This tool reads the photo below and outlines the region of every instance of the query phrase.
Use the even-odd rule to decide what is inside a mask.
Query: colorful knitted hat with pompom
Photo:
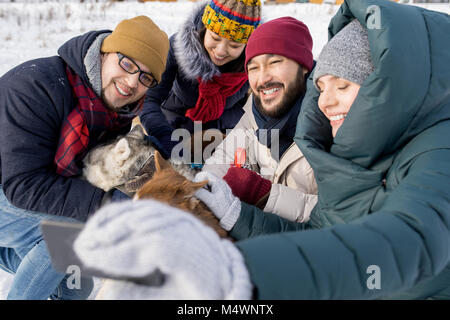
[[[256,27],[260,24],[261,16],[261,4],[260,0],[211,0],[211,2],[206,6],[202,17],[202,21],[206,28],[222,37],[236,42],[247,43],[249,37]]]

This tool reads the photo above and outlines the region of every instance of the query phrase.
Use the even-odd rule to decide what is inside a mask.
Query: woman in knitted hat
[[[330,122],[332,130],[332,136],[335,137],[339,128],[343,123],[357,95],[362,84],[374,69],[370,56],[370,51],[367,32],[357,20],[355,19],[339,32],[323,49],[319,57],[317,65],[314,72],[313,80],[314,84],[320,93],[318,104],[320,109]]]
[[[172,132],[177,128],[184,128],[193,133],[195,121],[201,122],[203,130],[214,128],[223,132],[234,127],[244,113],[243,107],[248,97],[249,87],[244,67],[245,55],[244,51],[248,38],[255,28],[259,25],[261,8],[260,0],[212,0],[207,4],[202,4],[196,7],[177,33],[170,38],[170,50],[168,55],[166,68],[160,84],[156,87],[149,90],[146,97],[140,119],[147,132],[161,142],[168,156],[178,141],[171,141]]]

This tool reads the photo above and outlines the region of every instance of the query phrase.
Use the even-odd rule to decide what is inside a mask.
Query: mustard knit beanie
[[[261,18],[261,4],[260,0],[211,0],[209,4],[205,8],[204,13],[202,17],[202,21],[206,28],[222,37],[236,42],[247,43],[248,39],[255,28],[259,25]]]
[[[169,48],[169,43],[167,34],[158,27],[151,19],[146,16],[138,16],[131,19],[127,19],[120,22],[112,33],[104,39],[101,49],[102,52],[118,52],[142,63],[147,67],[159,83],[163,72],[164,72]]]

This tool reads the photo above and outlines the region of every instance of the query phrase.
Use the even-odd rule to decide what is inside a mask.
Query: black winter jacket
[[[197,7],[183,25],[180,31],[170,38],[170,47],[165,71],[158,86],[148,90],[140,119],[147,132],[158,140],[169,154],[176,143],[171,141],[171,135],[174,129],[183,128],[193,132],[194,128],[193,120],[185,116],[186,111],[195,106],[199,96],[198,88],[199,84],[197,78],[200,77],[206,81],[223,72],[227,72],[224,68],[215,66],[209,58],[203,46],[198,39],[198,32],[202,27],[201,18],[205,5]],[[202,124],[202,130],[216,128],[225,133],[226,129],[233,129],[244,113],[243,109],[248,97],[249,85],[247,81],[235,94],[227,98],[224,112],[219,119]]]
[[[109,31],[105,30],[89,32],[68,41],[58,51],[59,56],[38,59],[26,62],[12,69],[0,78],[0,159],[1,185],[8,200],[15,206],[24,209],[54,215],[69,217],[83,221],[99,207],[105,192],[78,177],[66,178],[55,173],[54,158],[63,122],[75,106],[75,100],[65,70],[66,62],[88,85],[89,83],[83,60],[90,46],[99,35]],[[123,130],[129,130],[129,126]]]

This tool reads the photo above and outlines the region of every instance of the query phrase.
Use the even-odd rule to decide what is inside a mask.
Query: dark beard
[[[262,105],[260,98],[254,94],[254,101],[256,107],[260,113],[271,118],[278,119],[283,117],[294,105],[301,96],[304,96],[306,89],[305,79],[303,75],[303,68],[299,67],[294,83],[289,84],[283,97],[282,101],[271,110],[265,110]]]

